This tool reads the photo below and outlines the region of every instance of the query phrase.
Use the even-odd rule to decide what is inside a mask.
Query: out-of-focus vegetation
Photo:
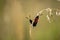
[[[60,8],[60,2],[59,2],[56,0],[0,0],[0,40],[60,40],[60,16],[58,16],[54,15],[54,17],[55,21],[50,24],[50,22],[49,24],[45,16],[47,15],[45,14],[44,16],[40,17],[39,21],[37,25],[34,29],[32,27],[32,32],[31,35],[32,35],[30,38],[29,29],[31,26],[29,23],[28,19],[24,18],[27,16],[31,15],[31,19],[34,19],[35,16],[38,11],[42,9],[50,7],[48,8]],[[45,11],[44,13],[46,13]],[[55,11],[54,10],[54,12],[55,12]]]

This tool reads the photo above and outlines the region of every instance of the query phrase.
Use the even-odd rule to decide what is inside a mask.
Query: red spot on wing
[[[34,18],[36,19],[33,21],[37,23],[38,22],[38,18]]]

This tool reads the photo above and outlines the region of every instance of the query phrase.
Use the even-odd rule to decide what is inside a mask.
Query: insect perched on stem
[[[37,14],[37,15],[34,20],[30,19],[27,17],[25,18],[29,19],[30,25],[31,23],[33,27],[36,27],[37,24],[39,19],[40,14]],[[42,15],[42,14],[41,13],[41,15]],[[29,15],[29,17],[30,17],[30,16]]]

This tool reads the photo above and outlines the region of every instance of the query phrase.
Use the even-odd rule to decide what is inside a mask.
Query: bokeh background
[[[32,35],[30,38],[29,29],[31,27],[32,27],[30,24],[28,20],[29,19],[24,18],[26,17],[30,15],[31,15],[31,19],[33,20],[35,16],[38,11],[44,9],[45,8],[49,8],[47,7],[52,8],[56,8],[57,9],[58,8],[59,10],[60,6],[60,1],[56,0],[0,0],[0,40],[60,40],[60,16],[56,16],[54,13],[54,17],[55,21],[51,23],[48,23],[47,19],[46,18],[46,12],[43,13],[45,13],[44,16],[40,17],[38,24],[34,29],[32,28],[31,31],[32,29],[31,34]],[[55,14],[55,11],[54,12]]]

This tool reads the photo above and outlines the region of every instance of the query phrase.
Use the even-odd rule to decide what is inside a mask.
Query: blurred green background
[[[29,24],[29,21],[24,17],[31,15],[31,19],[34,19],[35,16],[38,11],[43,9],[46,8],[53,8],[60,9],[60,1],[54,0],[0,0],[0,40],[60,40],[60,16],[56,16],[54,13],[54,17],[55,21],[51,23],[48,23],[47,18],[46,20],[46,12],[44,12],[45,14],[44,16],[40,17],[39,21],[37,25],[34,29],[32,28],[31,31],[32,29],[31,35],[32,35],[30,38],[29,29],[31,27],[33,27]]]

